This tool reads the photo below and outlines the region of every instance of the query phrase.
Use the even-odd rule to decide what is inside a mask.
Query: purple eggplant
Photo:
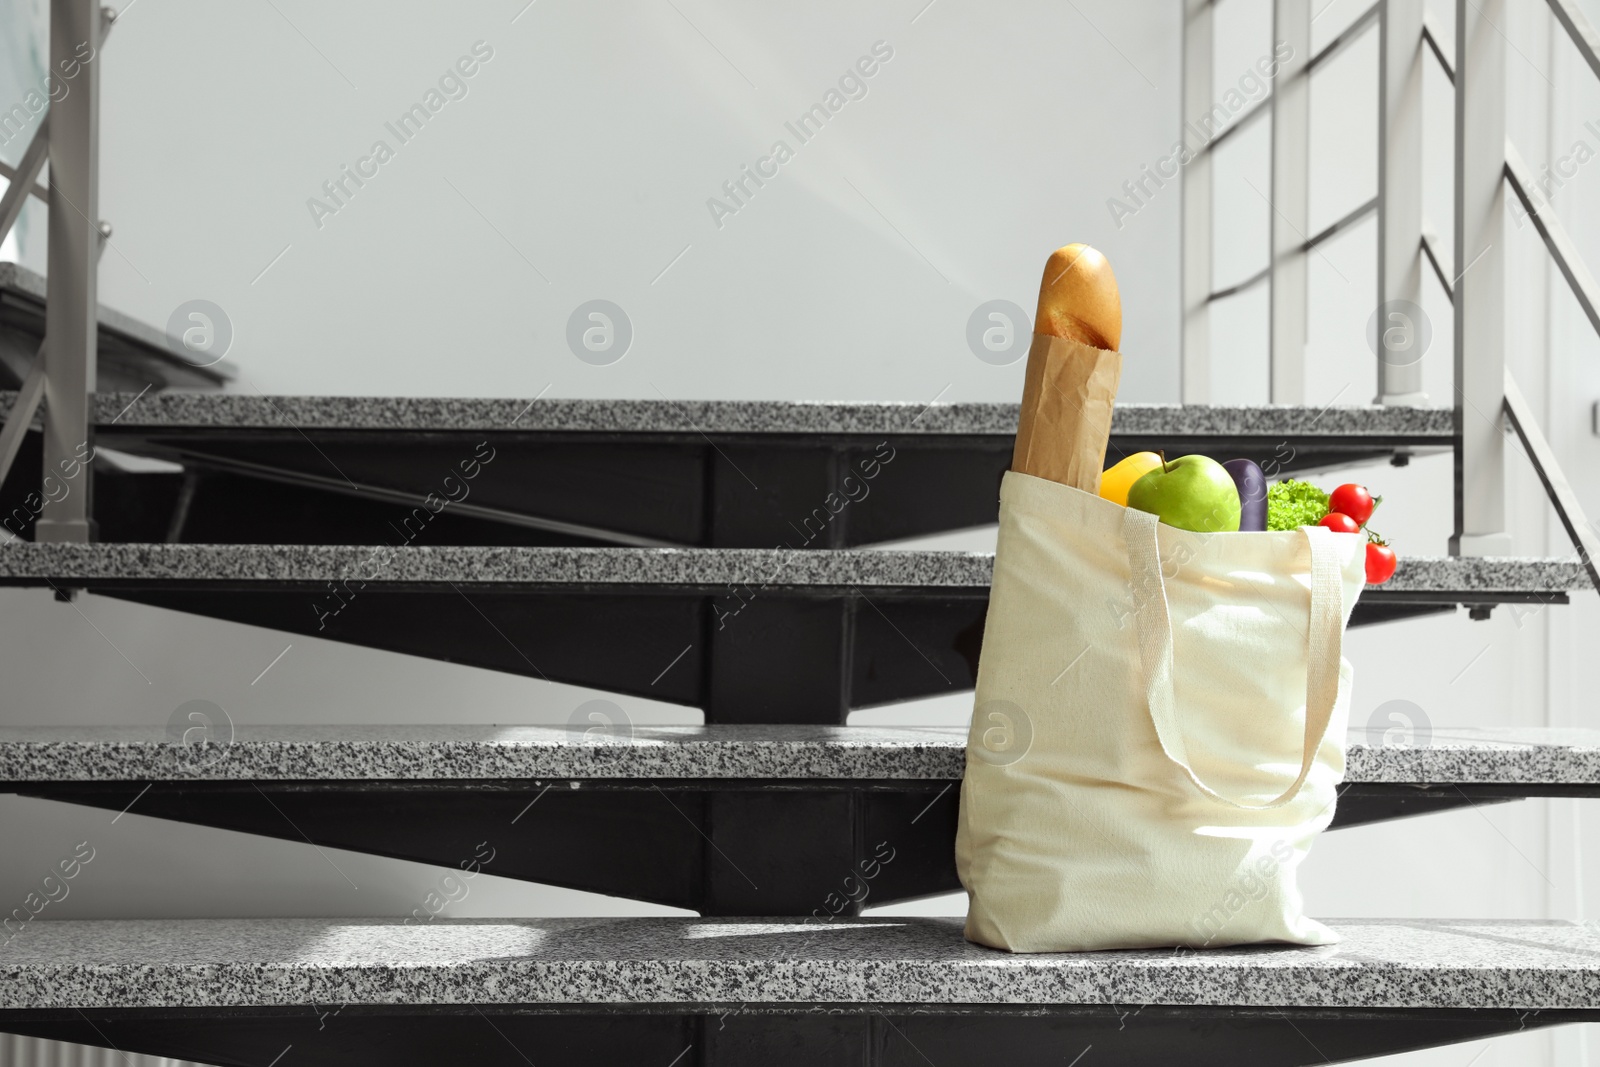
[[[1241,517],[1238,529],[1242,532],[1260,532],[1267,530],[1267,481],[1261,466],[1248,459],[1233,459],[1223,464],[1236,485],[1240,497]]]

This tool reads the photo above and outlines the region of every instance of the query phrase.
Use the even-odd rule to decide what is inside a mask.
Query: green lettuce
[[[1272,531],[1293,530],[1305,525],[1316,525],[1329,512],[1329,494],[1309,482],[1287,479],[1269,486],[1267,498],[1267,530]]]

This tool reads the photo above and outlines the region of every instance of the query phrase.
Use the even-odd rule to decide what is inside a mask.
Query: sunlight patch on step
[[[845,929],[864,929],[877,930],[905,924],[891,923],[807,922],[792,922],[788,923],[709,923],[699,924],[686,928],[683,935],[683,940],[691,940],[816,932]]]
[[[360,923],[333,926],[309,941],[295,953],[300,958],[323,964],[334,962],[393,962],[396,953],[425,955],[429,964],[435,966],[502,958],[518,958],[536,953],[549,933],[534,926],[496,921],[481,923],[457,920],[444,924],[413,924],[409,925]]]

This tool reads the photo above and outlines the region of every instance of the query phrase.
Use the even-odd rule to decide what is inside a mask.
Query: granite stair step
[[[0,943],[0,1030],[229,1065],[611,1062],[786,1065],[845,1062],[895,1065],[1064,1064],[1092,1049],[1096,1063],[1284,1066],[1347,1060],[1600,1017],[1600,927],[1582,923],[1490,920],[1334,920],[1341,944],[1316,948],[1264,946],[1196,951],[1161,950],[1013,956],[964,942],[959,920],[914,918],[806,922],[792,919],[441,919],[435,921],[292,919],[37,921]]]
[[[64,596],[75,588],[179,611],[699,707],[712,722],[843,723],[848,710],[972,688],[987,606],[992,554],[946,551],[693,549],[148,544],[11,544],[0,545],[0,585],[51,587]],[[1521,611],[1564,602],[1589,579],[1573,559],[1405,557],[1391,583],[1364,591],[1351,619],[1358,626],[1469,607],[1478,615],[1501,603]]]
[[[964,771],[968,730],[955,726],[633,725],[619,705],[597,700],[613,721],[599,732],[566,725],[235,725],[219,722],[210,741],[186,758],[182,745],[161,726],[0,726],[0,783],[169,780],[194,782],[236,780],[282,781],[495,779],[577,781],[661,779],[715,782],[805,781],[955,782]],[[1547,727],[1435,727],[1425,724],[1408,731],[1352,730],[1347,739],[1346,783],[1369,785],[1486,785],[1548,786],[1600,784],[1600,729]]]
[[[433,499],[450,501],[427,520],[426,544],[473,544],[845,548],[995,522],[999,479],[1010,463],[1018,406],[1015,402],[950,404],[275,396],[151,391],[96,397],[97,444],[180,465],[160,472],[97,472],[97,508],[102,540],[361,544],[390,537],[389,527]],[[1149,448],[1256,459],[1273,475],[1321,470],[1387,457],[1397,462],[1452,447],[1448,408],[1124,405],[1115,414],[1111,456]],[[0,492],[0,515],[10,515],[38,482],[37,463],[29,460]],[[2,416],[14,395],[0,394]]]
[[[185,747],[162,727],[0,727],[0,791],[455,867],[471,851],[460,829],[472,826],[492,851],[491,873],[725,915],[802,914],[825,919],[871,906],[959,890],[952,852],[967,731],[932,727],[639,726],[610,701],[596,701],[577,709],[588,729],[536,726],[234,726],[217,706],[194,705],[212,732]],[[1600,797],[1600,729],[1426,728],[1412,738],[1361,731],[1349,737],[1347,773],[1332,825],[1343,827],[1528,797]],[[868,885],[847,877],[882,867]]]
[[[216,389],[235,378],[238,371],[231,362],[224,360],[203,367],[169,339],[163,331],[103,304],[99,309],[97,381],[109,390],[126,389],[130,400],[144,388]],[[0,261],[0,386],[14,391],[28,375],[44,333],[47,278],[15,263]],[[6,392],[0,402],[0,423],[13,405],[15,392]],[[99,416],[100,421],[110,422],[115,414]],[[97,399],[119,394],[108,392]]]

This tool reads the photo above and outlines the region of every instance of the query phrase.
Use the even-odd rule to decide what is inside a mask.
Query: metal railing
[[[1510,547],[1505,515],[1504,350],[1505,313],[1504,170],[1506,71],[1506,42],[1498,27],[1505,21],[1506,0],[1457,0],[1455,55],[1454,280],[1453,289],[1456,450],[1455,530],[1450,545],[1452,554],[1475,556],[1507,554]],[[1420,0],[1388,0],[1413,4]]]
[[[36,182],[46,161],[50,163],[48,184],[43,196],[48,205],[48,271],[44,338],[17,401],[0,433],[0,481],[4,480],[28,427],[43,403],[43,470],[74,483],[63,494],[45,493],[34,533],[35,541],[93,541],[92,476],[87,457],[92,455],[91,406],[96,383],[98,336],[97,267],[109,227],[98,220],[100,64],[96,59],[117,14],[94,0],[52,0],[49,50],[51,71],[74,71],[72,90],[50,104],[0,201],[0,241],[10,232],[28,195],[40,195]],[[81,49],[87,45],[92,50],[87,61]]]
[[[1447,288],[1454,310],[1457,429],[1456,470],[1456,529],[1451,552],[1470,555],[1499,554],[1510,544],[1505,529],[1505,429],[1515,431],[1593,583],[1600,588],[1596,557],[1600,543],[1505,362],[1504,221],[1506,188],[1518,198],[1591,324],[1600,332],[1600,289],[1554,214],[1541,213],[1532,197],[1533,177],[1505,132],[1505,0],[1457,0],[1457,28],[1454,64],[1447,63],[1437,27],[1424,26],[1428,45],[1456,88],[1455,283]],[[1600,76],[1596,34],[1570,0],[1547,0],[1553,14],[1592,71]],[[1423,250],[1438,270],[1438,256],[1424,237]]]
[[[1589,320],[1600,334],[1600,289],[1558,221],[1535,207],[1533,176],[1506,135],[1505,0],[1455,0],[1456,40],[1450,43],[1423,0],[1379,0],[1315,55],[1309,50],[1310,0],[1274,0],[1274,43],[1307,60],[1283,66],[1271,95],[1199,151],[1184,175],[1182,289],[1182,398],[1187,404],[1210,401],[1209,305],[1265,281],[1271,285],[1270,396],[1274,403],[1304,403],[1306,255],[1320,242],[1377,211],[1377,298],[1381,332],[1392,308],[1420,308],[1425,263],[1452,302],[1454,331],[1455,517],[1451,554],[1480,556],[1506,554],[1505,430],[1514,429],[1598,589],[1600,577],[1592,558],[1599,545],[1529,408],[1505,366],[1505,215],[1507,187],[1522,204]],[[1374,24],[1379,32],[1378,195],[1315,236],[1294,238],[1306,228],[1309,74]],[[1210,153],[1230,134],[1263,112],[1272,114],[1272,233],[1269,265],[1238,284],[1211,289],[1212,181]],[[1422,209],[1422,89],[1424,57],[1430,53],[1454,88],[1454,263],[1447,269]],[[1209,109],[1214,0],[1190,0],[1185,9],[1184,122]],[[1420,359],[1388,359],[1382,342],[1376,348],[1379,404],[1425,404]],[[1600,77],[1600,39],[1572,0],[1548,0],[1550,9],[1591,70]]]
[[[1275,46],[1288,45],[1290,54],[1273,79],[1277,88],[1196,149],[1183,171],[1181,290],[1182,294],[1181,397],[1186,404],[1210,402],[1210,304],[1270,282],[1270,322],[1269,396],[1273,403],[1304,402],[1307,291],[1306,253],[1376,211],[1380,198],[1373,198],[1319,232],[1309,235],[1309,77],[1381,22],[1382,1],[1371,6],[1314,54],[1310,49],[1311,0],[1273,0],[1273,39]],[[1271,118],[1270,264],[1243,280],[1219,290],[1212,289],[1212,161],[1215,151],[1262,116]],[[1183,116],[1185,130],[1204,129],[1212,109],[1214,8],[1219,0],[1187,0],[1183,52]]]

